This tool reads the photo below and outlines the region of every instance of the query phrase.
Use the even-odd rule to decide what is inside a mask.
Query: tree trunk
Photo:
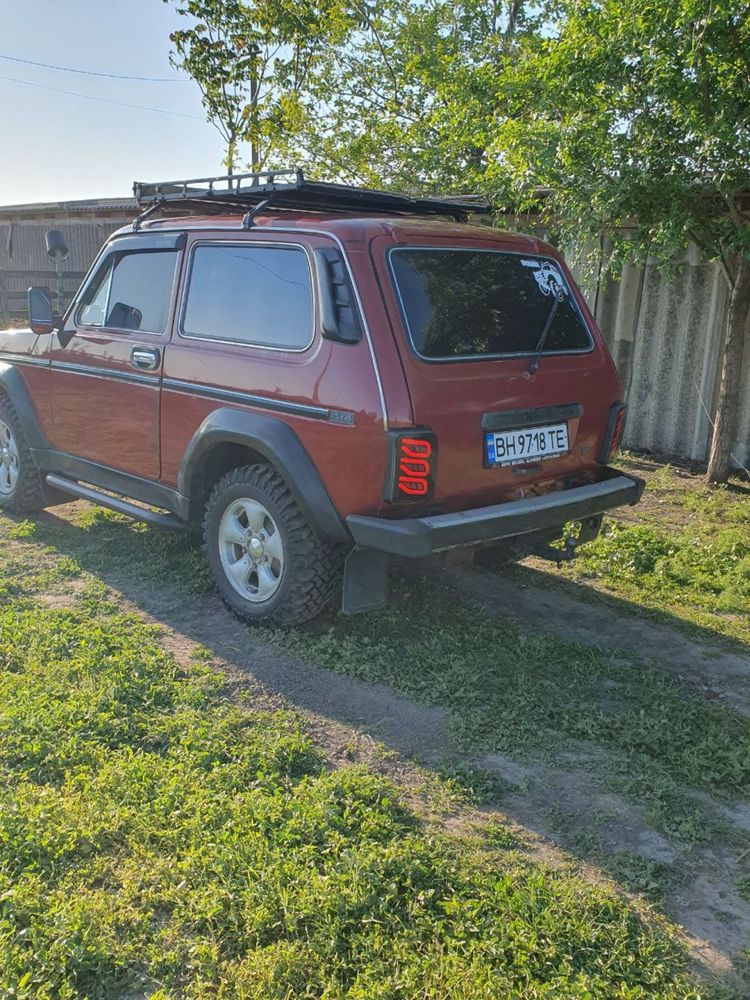
[[[255,123],[260,85],[258,78],[254,75],[250,81],[250,107],[252,110],[250,118],[254,129]],[[257,172],[260,168],[260,159],[258,138],[253,130],[250,136],[251,172]]]
[[[734,285],[731,291],[721,361],[720,385],[716,407],[710,453],[706,478],[709,483],[725,483],[730,474],[731,449],[737,421],[741,372],[745,337],[750,309],[750,260],[742,256],[738,262]]]

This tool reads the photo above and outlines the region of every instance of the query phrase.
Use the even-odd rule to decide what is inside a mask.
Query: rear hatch
[[[431,429],[437,436],[437,468],[434,502],[448,510],[459,510],[575,484],[597,467],[611,405],[618,400],[619,386],[615,370],[584,302],[561,258],[548,246],[526,238],[452,227],[439,237],[431,227],[426,236],[403,226],[372,240],[371,251],[395,337],[411,399],[415,425]],[[544,350],[538,350],[546,327]]]

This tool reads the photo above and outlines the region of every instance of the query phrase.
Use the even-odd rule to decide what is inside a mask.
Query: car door
[[[153,481],[160,476],[160,393],[164,348],[170,334],[174,307],[175,291],[184,234],[130,234],[111,241],[97,262],[68,313],[62,330],[55,338],[50,349],[50,371],[51,445],[56,451]]]

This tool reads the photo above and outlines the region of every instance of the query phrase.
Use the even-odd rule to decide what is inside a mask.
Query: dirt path
[[[426,767],[463,763],[492,771],[517,788],[493,804],[510,823],[530,832],[539,850],[544,843],[570,851],[589,871],[598,869],[617,878],[618,870],[607,871],[606,854],[633,860],[639,866],[653,864],[656,879],[664,865],[682,871],[685,877],[663,896],[664,911],[687,930],[692,953],[715,972],[731,969],[731,957],[750,943],[750,908],[734,888],[738,870],[737,853],[722,845],[686,850],[650,829],[642,811],[631,802],[596,787],[597,754],[584,748],[579,753],[562,755],[554,764],[506,759],[497,755],[457,755],[450,741],[448,712],[400,696],[384,685],[366,683],[296,660],[272,645],[261,643],[212,596],[188,597],[168,590],[141,589],[134,579],[113,577],[108,580],[131,606],[166,628],[165,643],[180,659],[197,643],[206,648],[227,676],[258,682],[256,697],[279,696],[305,715],[332,759],[341,759],[349,743],[358,746],[357,755],[368,754],[368,742],[377,741],[396,754],[385,769],[395,781],[410,781],[409,760]],[[606,637],[610,612],[542,588],[517,588],[494,574],[471,570],[461,573],[461,588],[490,610],[537,628],[540,618],[548,630],[588,643]],[[712,654],[670,630],[623,616],[614,622],[610,644],[636,656],[673,647],[675,669],[712,689],[721,687],[733,703],[740,702],[749,664],[717,650]],[[736,679],[738,687],[727,688],[727,677]],[[733,669],[724,674],[727,660]]]
[[[726,643],[709,640],[702,642],[679,630],[650,621],[637,613],[587,601],[582,587],[582,599],[578,600],[545,580],[546,586],[521,581],[516,577],[473,567],[456,573],[453,577],[462,591],[491,613],[509,618],[530,628],[612,652],[618,651],[646,662],[656,662],[698,690],[704,698],[719,698],[743,714],[750,715],[750,654],[726,651]],[[533,573],[541,578],[543,573]]]

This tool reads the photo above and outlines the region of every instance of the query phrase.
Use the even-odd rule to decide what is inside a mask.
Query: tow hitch
[[[576,537],[569,535],[565,537],[562,547],[555,547],[551,545],[546,545],[540,548],[535,554],[540,557],[554,562],[559,566],[566,562],[572,561],[575,557],[578,546],[593,540],[599,535],[604,514],[598,514],[585,519],[580,522],[580,528]]]

